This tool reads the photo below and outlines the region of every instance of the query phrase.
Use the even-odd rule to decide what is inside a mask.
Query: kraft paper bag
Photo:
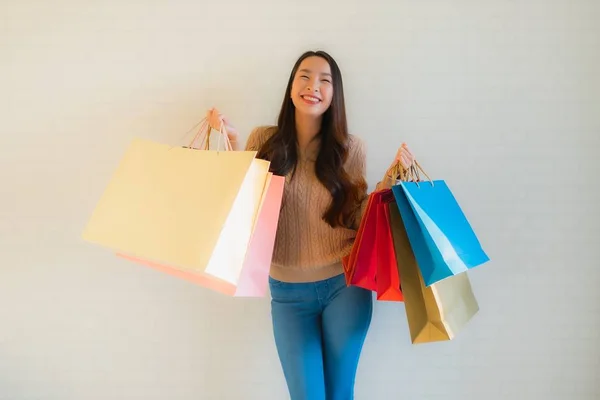
[[[229,296],[240,297],[264,297],[268,290],[268,278],[273,252],[285,179],[280,176],[275,176],[269,173],[265,190],[262,198],[252,236],[249,244],[244,263],[237,286],[205,274],[179,270],[175,268],[122,254],[117,255],[139,264],[147,266],[170,275]]]
[[[409,241],[403,220],[405,216],[400,213],[398,207],[392,204],[389,207],[392,232],[400,276],[408,324],[412,343],[414,344],[452,340],[479,311],[479,307],[466,272],[446,279],[426,287]]]
[[[135,139],[128,148],[93,212],[83,234],[84,240],[112,249],[121,254],[169,266],[183,271],[202,272],[234,285],[238,282],[268,174],[269,162],[255,158],[256,151],[218,151],[176,147],[142,139]]]
[[[464,272],[487,262],[489,258],[485,252],[460,206],[445,181],[441,180],[413,182],[403,181],[392,188],[397,201],[400,212],[404,216],[410,213],[414,215],[416,223],[405,226],[426,285],[427,286]]]

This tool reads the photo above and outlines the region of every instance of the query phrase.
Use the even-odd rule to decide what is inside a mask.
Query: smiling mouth
[[[308,95],[304,95],[300,97],[307,103],[310,104],[317,104],[321,102],[321,99],[318,98],[313,96]]]

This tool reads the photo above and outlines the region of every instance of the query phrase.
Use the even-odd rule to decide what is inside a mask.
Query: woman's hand
[[[414,164],[415,159],[414,156],[408,147],[404,142],[398,150],[394,160],[391,165],[391,168],[398,164],[399,164],[406,170],[412,167]]]
[[[216,109],[212,108],[208,113],[208,117],[209,123],[212,129],[219,130],[222,128],[225,131],[233,149],[237,151],[239,138],[239,133],[238,131],[225,116]]]
[[[405,171],[411,168],[414,164],[415,160],[414,156],[406,144],[404,142],[398,150],[394,159],[384,177],[376,186],[376,190],[381,190],[390,188],[396,184],[396,180],[400,178],[399,176],[393,176],[390,174],[397,173],[393,171],[395,171],[397,166],[400,165]]]

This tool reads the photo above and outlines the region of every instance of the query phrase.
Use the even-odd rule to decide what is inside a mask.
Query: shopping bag
[[[83,233],[84,240],[112,249],[119,253],[186,271],[201,272],[234,285],[238,283],[269,170],[269,162],[257,159],[255,151],[196,150],[193,144],[187,147],[176,147],[136,137],[129,146],[94,210]],[[223,131],[219,131],[219,140],[228,141]],[[204,135],[208,144],[210,135]]]
[[[376,205],[377,222],[375,239],[376,245],[376,258],[377,270],[376,274],[377,294],[377,299],[384,301],[403,301],[403,296],[400,287],[400,279],[390,224],[389,205],[396,203],[391,189],[381,191],[380,203]]]
[[[448,278],[426,287],[410,243],[405,226],[417,224],[414,214],[409,213],[401,215],[399,208],[390,203],[389,208],[391,225],[396,257],[401,278],[401,284],[410,336],[412,344],[452,340],[479,311],[479,307],[466,272]]]
[[[381,198],[381,193],[374,191],[369,197],[367,205],[360,223],[359,229],[347,261],[343,259],[342,262],[348,265],[345,269],[351,271],[350,277],[347,274],[347,279],[348,285],[356,286],[373,291],[377,291],[376,273],[377,269],[376,243],[375,238],[376,234],[377,214],[377,207]]]
[[[414,182],[404,181],[392,187],[400,212],[403,216],[413,214],[417,223],[406,226],[407,232],[422,274],[426,287],[447,278],[461,273],[487,262],[489,258],[483,249],[469,222],[445,181],[441,180],[430,181],[421,181],[417,170],[412,168]]]
[[[267,293],[268,287],[268,279],[274,248],[285,181],[285,177],[276,175],[272,175],[267,193],[260,210],[259,216],[251,239],[239,280],[235,296],[258,297],[262,297]]]
[[[356,267],[356,255],[361,242],[364,231],[366,219],[364,216],[368,214],[373,200],[373,196],[369,196],[367,200],[367,204],[364,211],[363,216],[360,221],[358,230],[354,240],[353,245],[350,252],[347,256],[342,257],[342,264],[344,268],[345,277],[347,286],[353,285],[352,284]]]
[[[136,263],[144,265],[170,275],[210,289],[223,294],[236,297],[264,297],[268,290],[268,278],[273,252],[285,178],[280,176],[269,174],[264,195],[261,201],[255,225],[237,286],[206,274],[189,271],[180,270],[176,268],[121,254],[116,255]]]

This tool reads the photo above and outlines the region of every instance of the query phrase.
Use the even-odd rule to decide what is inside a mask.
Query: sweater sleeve
[[[367,205],[369,197],[369,193],[367,192],[366,177],[366,148],[364,142],[359,138],[353,135],[350,136],[349,155],[347,165],[347,171],[355,182],[364,182],[363,188],[359,194],[358,193],[357,203],[351,223],[351,228],[357,230]]]
[[[366,147],[363,141],[355,136],[351,136],[351,140],[350,156],[348,162],[348,167],[356,180],[363,179],[366,181]],[[374,192],[369,193],[366,188],[359,194],[359,200],[352,223],[352,229],[358,229],[367,207],[370,194],[382,190],[390,188],[395,184],[388,175],[384,174],[381,181],[377,182]]]

